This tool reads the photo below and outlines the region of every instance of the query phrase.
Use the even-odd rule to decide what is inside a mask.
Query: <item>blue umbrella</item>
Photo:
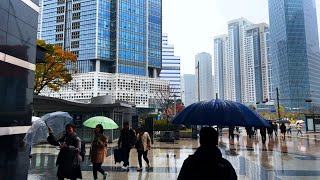
[[[244,126],[244,127],[248,126],[257,127],[270,127],[269,123],[262,118],[259,114],[252,110],[248,107],[240,103],[232,101],[227,100],[213,99],[214,100],[200,102],[191,104],[174,117],[171,121],[174,124],[183,124],[188,126],[191,125],[207,125],[211,126],[215,125],[222,126]]]

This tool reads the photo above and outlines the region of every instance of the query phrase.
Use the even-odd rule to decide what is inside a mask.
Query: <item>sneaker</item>
[[[142,168],[140,167],[136,169],[138,170],[136,171],[142,171]]]
[[[108,175],[108,172],[105,172],[103,175],[103,180],[107,180],[106,179]]]
[[[128,170],[128,166],[122,166],[121,168],[124,170]]]

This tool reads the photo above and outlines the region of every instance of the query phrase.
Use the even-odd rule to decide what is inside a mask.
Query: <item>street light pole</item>
[[[198,59],[197,65],[196,69],[197,67],[197,72],[198,78],[197,76],[198,82],[198,102],[200,102],[200,78],[199,74],[200,76],[199,65],[199,61]]]
[[[276,87],[277,103],[278,115],[278,120],[280,120],[280,109],[279,100],[279,96],[278,87]]]
[[[174,94],[174,115],[176,115],[176,94]]]

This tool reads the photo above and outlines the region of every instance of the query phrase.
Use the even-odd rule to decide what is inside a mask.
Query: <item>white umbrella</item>
[[[23,140],[25,142],[28,144],[32,145],[38,143],[42,140],[46,139],[48,135],[48,126],[52,129],[54,134],[56,135],[64,131],[65,127],[68,123],[71,123],[73,119],[72,118],[67,112],[52,112],[54,113],[50,113],[46,114],[39,119],[33,122],[31,127],[26,134]]]
[[[40,117],[34,116],[32,116],[32,122],[36,121],[36,120],[40,119]]]
[[[297,123],[302,124],[304,123],[304,120],[297,120],[296,123],[297,125]]]

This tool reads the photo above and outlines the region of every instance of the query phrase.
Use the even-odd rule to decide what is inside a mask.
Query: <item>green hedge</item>
[[[167,124],[167,120],[155,120],[154,123],[154,131],[176,131],[178,130],[178,126],[169,122]]]

